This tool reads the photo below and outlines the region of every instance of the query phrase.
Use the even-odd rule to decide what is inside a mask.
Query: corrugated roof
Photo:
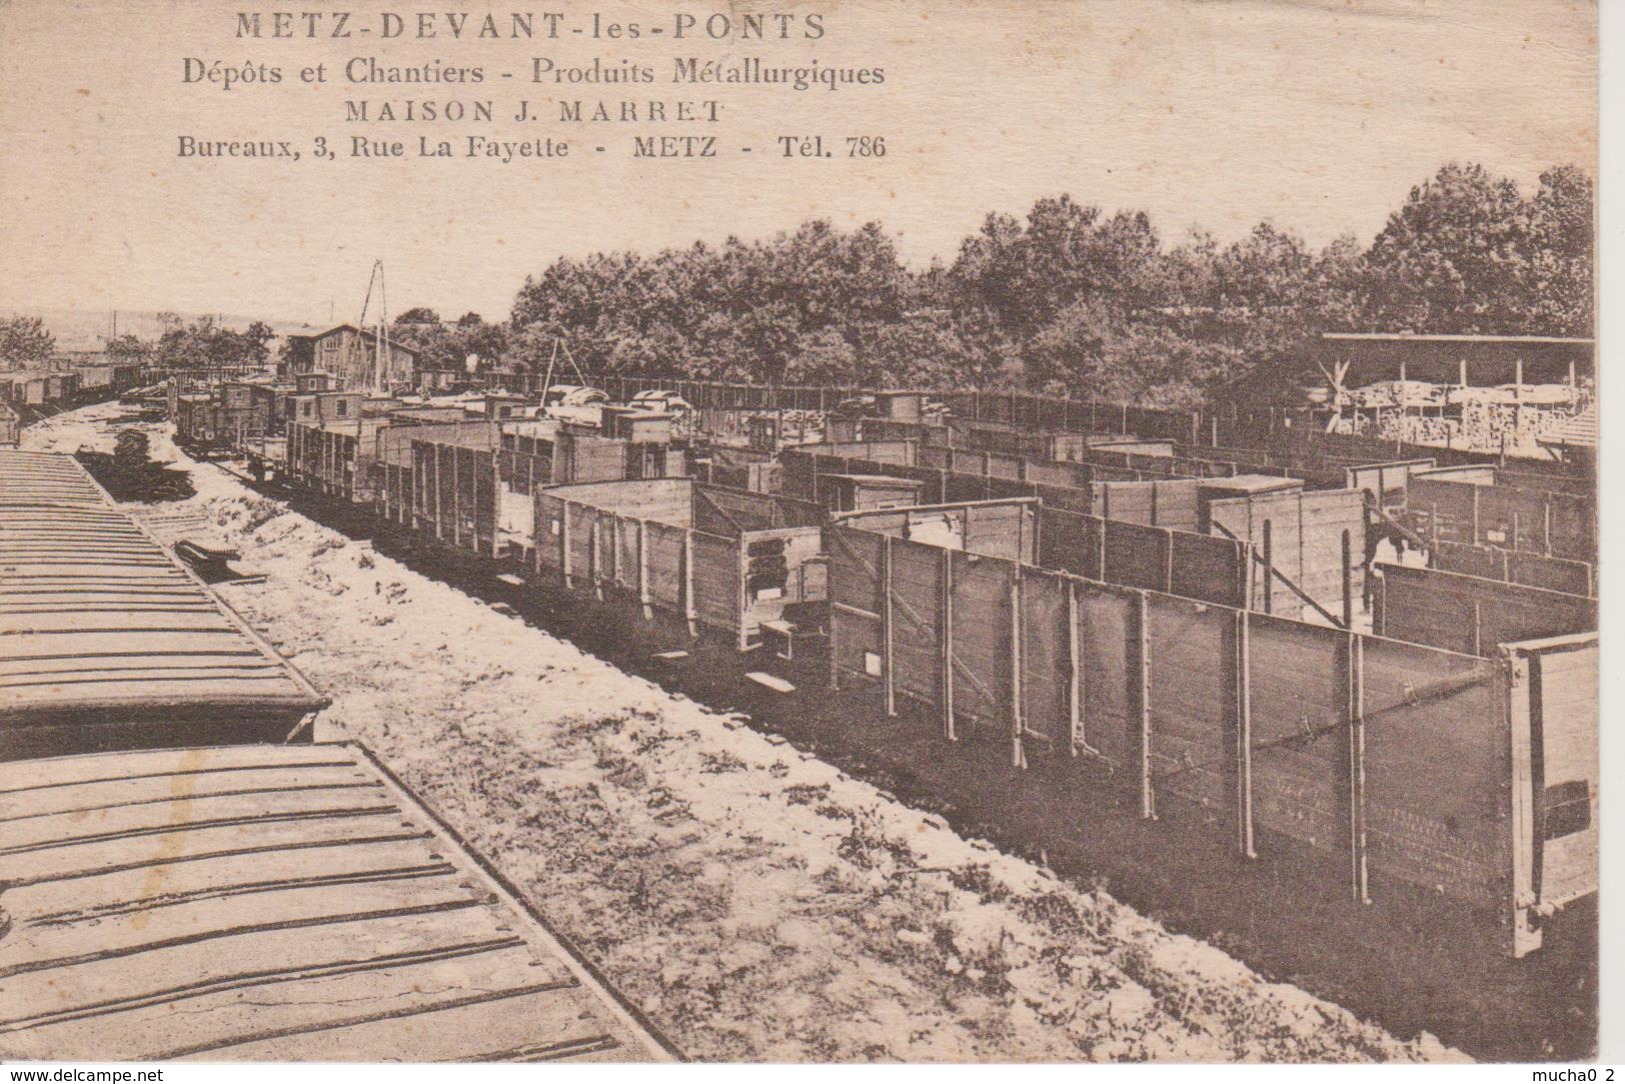
[[[0,947],[0,1058],[67,1061],[224,1060],[289,1061],[670,1060],[659,1041],[507,885],[359,746],[342,744],[122,752],[0,765],[0,903],[13,922]]]
[[[182,708],[195,719],[214,710],[298,719],[326,703],[309,683],[140,526],[118,509],[75,460],[63,455],[0,450],[0,750],[7,732],[77,720],[93,726],[175,715]]]

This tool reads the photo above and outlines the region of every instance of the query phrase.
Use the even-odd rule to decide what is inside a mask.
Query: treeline
[[[0,369],[24,369],[44,366],[56,354],[55,336],[45,327],[42,318],[18,315],[0,319]]]
[[[1345,236],[1316,251],[1290,230],[1263,222],[1242,240],[1223,246],[1201,232],[1169,246],[1144,212],[1106,213],[1065,196],[1041,199],[1023,219],[991,213],[950,264],[911,270],[900,262],[893,239],[875,222],[845,233],[820,220],[767,240],[558,259],[520,289],[506,330],[470,315],[451,328],[436,324],[454,351],[483,336],[478,354],[543,369],[557,339],[591,372],[665,373],[754,382],[1013,387],[1167,406],[1188,406],[1246,381],[1263,390],[1290,393],[1313,337],[1328,329],[1589,336],[1592,325],[1593,183],[1572,165],[1550,169],[1530,197],[1480,166],[1450,164],[1415,189],[1369,246]]]
[[[154,341],[129,334],[122,335],[107,343],[106,352],[115,361],[165,369],[209,368],[263,365],[268,360],[270,343],[277,337],[275,331],[264,322],[256,321],[240,332],[217,323],[213,317],[205,316],[188,323],[173,313],[160,313],[157,318],[162,330]]]

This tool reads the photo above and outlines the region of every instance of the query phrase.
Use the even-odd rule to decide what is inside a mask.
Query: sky
[[[1345,232],[1369,242],[1407,193],[1449,160],[1477,161],[1532,191],[1543,168],[1571,161],[1596,174],[1596,7],[1545,0],[1175,2],[1171,0],[943,3],[908,0],[741,0],[705,4],[551,0],[544,6],[360,1],[307,8],[193,0],[0,0],[0,308],[227,312],[319,324],[358,316],[374,259],[384,260],[390,312],[416,305],[503,318],[523,280],[559,256],[767,236],[819,216],[846,227],[879,220],[913,266],[948,259],[990,211],[1021,215],[1038,198],[1063,192],[1106,209],[1145,209],[1170,244],[1198,226],[1227,242],[1268,218],[1319,245]],[[449,40],[441,17],[437,39],[236,39],[238,11],[352,10],[350,28],[381,26],[382,13],[465,12],[508,24],[510,11],[563,12],[570,27],[592,18],[641,25],[640,40]],[[884,84],[823,90],[672,85],[672,57],[884,69]],[[333,69],[360,55],[388,64],[483,66],[488,81],[476,87],[305,86],[298,71],[321,61]],[[562,124],[556,98],[639,102],[717,99],[724,119],[716,124]],[[345,101],[407,99],[495,101],[494,122],[357,124],[344,120]],[[674,17],[734,11],[795,15],[788,41],[670,40]],[[467,136],[569,139],[574,157],[553,160],[417,159],[418,136],[462,145]],[[652,68],[653,85],[556,87],[528,81],[535,57],[563,66],[630,61]],[[184,135],[203,140],[287,140],[305,151],[300,161],[179,158]],[[183,80],[185,59],[281,66],[284,83],[230,88]],[[633,159],[633,135],[715,135],[723,157],[701,160]],[[403,160],[348,159],[348,137],[361,133],[405,141],[414,156]],[[822,133],[834,159],[781,159],[774,138]],[[885,158],[846,159],[845,136],[884,136]],[[523,97],[548,118],[527,128],[507,118]],[[307,149],[322,134],[341,148],[337,160],[316,161]],[[799,37],[810,15],[822,21],[821,39]]]

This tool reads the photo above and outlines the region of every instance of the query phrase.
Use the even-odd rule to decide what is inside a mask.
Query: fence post
[[[1354,899],[1361,903],[1370,903],[1367,862],[1367,839],[1365,817],[1365,731],[1363,685],[1364,650],[1362,634],[1350,632],[1346,642],[1348,767],[1349,783],[1349,823],[1351,891]]]

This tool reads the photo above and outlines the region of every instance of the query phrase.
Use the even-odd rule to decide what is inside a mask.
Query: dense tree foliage
[[[508,329],[504,324],[488,324],[478,313],[468,312],[453,323],[444,322],[434,310],[421,307],[407,310],[390,323],[390,333],[393,338],[419,351],[419,365],[434,369],[464,369],[470,356],[476,357],[478,368],[488,368],[506,353],[508,346]]]
[[[240,332],[217,324],[212,317],[201,317],[188,324],[172,313],[161,313],[158,317],[162,330],[156,341],[149,343],[130,335],[122,336],[109,344],[107,353],[116,358],[171,369],[229,367],[263,365],[269,356],[269,345],[275,337],[274,329],[257,320]]]
[[[1345,236],[1316,251],[1292,231],[1267,222],[1225,247],[1200,232],[1169,246],[1144,212],[1107,213],[1065,195],[1038,200],[1024,219],[991,214],[950,263],[913,272],[901,264],[891,237],[875,222],[846,233],[820,220],[768,240],[555,260],[519,290],[506,337],[471,316],[450,327],[424,312],[403,314],[396,326],[426,349],[491,357],[505,349],[516,364],[541,369],[559,341],[591,372],[667,373],[758,382],[1002,386],[1175,406],[1192,404],[1241,381],[1288,390],[1307,362],[1305,347],[1323,330],[1589,335],[1592,324],[1593,182],[1572,165],[1549,169],[1530,198],[1480,166],[1449,164],[1410,194],[1369,247]]]
[[[38,317],[17,316],[0,320],[0,368],[27,368],[42,365],[55,354],[55,339]]]

